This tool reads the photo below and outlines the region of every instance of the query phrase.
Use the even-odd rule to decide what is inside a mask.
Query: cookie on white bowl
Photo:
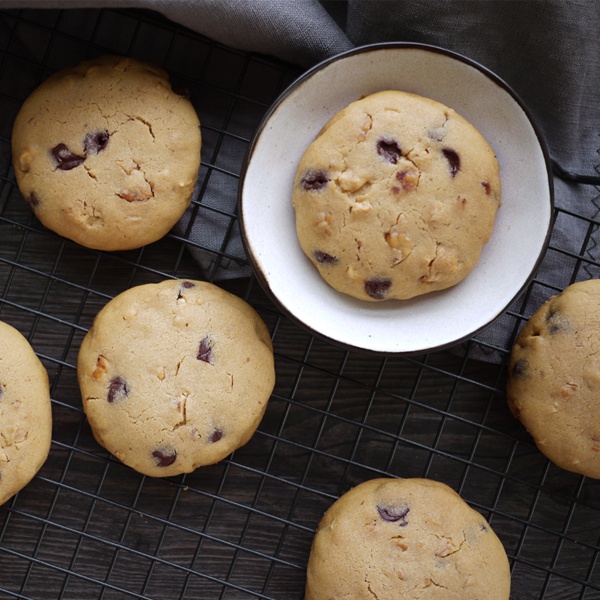
[[[501,199],[501,188],[498,162],[491,147],[477,129],[452,109],[429,98],[397,90],[387,90],[371,94],[350,104],[330,119],[302,156],[297,170],[292,194],[298,238],[304,252],[322,276],[334,289],[358,299],[373,302],[411,298],[450,287],[462,281],[474,268],[484,245],[489,241]]]
[[[258,279],[280,309],[315,334],[344,347],[390,354],[409,354],[444,348],[469,338],[500,316],[531,280],[547,246],[554,200],[550,164],[544,141],[524,104],[509,86],[489,70],[466,57],[429,45],[397,42],[363,46],[320,63],[293,83],[270,108],[252,139],[243,166],[239,190],[239,212],[246,253]],[[292,199],[297,171],[303,156],[325,125],[347,106],[367,96],[389,90],[408,92],[441,103],[473,125],[493,150],[499,166],[501,199],[489,238],[471,271],[459,282],[444,289],[401,300],[372,301],[356,298],[336,289],[325,280],[300,244]]]

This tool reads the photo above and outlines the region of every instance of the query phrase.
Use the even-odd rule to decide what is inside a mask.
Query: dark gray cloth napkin
[[[351,0],[345,1],[287,0],[113,0],[9,0],[0,2],[0,8],[49,8],[116,7],[143,8],[158,11],[166,17],[230,47],[270,55],[307,68],[335,54],[363,44],[388,41],[409,41],[433,44],[461,53],[490,69],[507,82],[528,107],[545,138],[556,169],[563,174],[555,179],[556,205],[560,209],[550,246],[528,295],[476,337],[490,356],[508,347],[518,323],[512,313],[531,314],[546,298],[575,280],[599,276],[598,226],[590,228],[590,221],[597,224],[600,207],[600,79],[600,3],[595,0],[389,0]],[[180,232],[188,230],[191,239],[208,240],[216,249],[229,234],[217,218],[190,221],[189,213],[177,227]],[[216,279],[249,275],[249,267],[233,261],[213,274]],[[234,206],[237,191],[231,181],[215,191],[214,202]],[[194,253],[200,265],[207,269],[212,258],[199,250]],[[234,253],[244,253],[238,235],[229,240]],[[580,269],[577,258],[585,247],[585,261]]]

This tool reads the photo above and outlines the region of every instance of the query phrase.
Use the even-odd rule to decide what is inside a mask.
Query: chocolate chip
[[[321,264],[335,264],[338,262],[338,258],[323,251],[316,250],[312,253],[316,261]]]
[[[222,439],[224,432],[221,430],[217,429],[211,434],[210,439],[210,443],[215,443]]]
[[[57,168],[60,170],[70,170],[80,165],[84,162],[85,158],[72,153],[64,143],[60,143],[51,149],[51,153],[57,164]]]
[[[177,457],[177,451],[173,448],[156,448],[152,453],[155,462],[158,467],[167,467],[174,463]]]
[[[419,173],[414,169],[406,169],[396,173],[396,180],[401,184],[403,191],[409,191],[413,190],[416,186],[418,182],[419,178]]]
[[[550,335],[555,335],[561,331],[562,327],[561,323],[556,320],[552,321],[554,322],[549,321],[548,331]]]
[[[302,177],[300,182],[302,186],[305,190],[313,191],[317,191],[322,189],[327,186],[327,185],[330,180],[326,172],[321,170],[317,170],[313,171],[309,171]]]
[[[210,341],[208,337],[204,337],[200,342],[198,350],[197,359],[204,362],[212,363],[212,350]]]
[[[491,186],[488,182],[484,181],[482,181],[481,184],[483,187],[487,196],[491,194]]]
[[[398,159],[402,156],[401,148],[395,140],[387,138],[380,138],[377,143],[377,153],[385,160],[393,164],[397,164]]]
[[[449,164],[451,177],[455,177],[460,169],[460,158],[456,151],[450,148],[443,148],[442,152],[444,156],[447,160]]]
[[[521,378],[526,376],[528,371],[529,366],[528,362],[524,359],[518,359],[513,365],[511,371],[511,375],[516,378]]]
[[[177,95],[180,96],[185,99],[190,99],[191,95],[189,89],[184,86],[179,84],[176,84],[171,86],[172,91]]]
[[[554,335],[565,329],[566,325],[565,320],[560,312],[552,306],[546,316],[546,321],[548,329],[548,332],[550,335]]]
[[[35,192],[31,192],[26,199],[31,208],[33,209],[37,208],[40,204],[40,202],[39,198]]]
[[[117,376],[110,381],[108,388],[107,399],[109,403],[122,400],[129,394],[129,389],[127,384],[125,380],[119,376]]]
[[[374,278],[366,281],[364,286],[366,294],[371,297],[378,300],[383,300],[387,296],[392,284],[392,280],[385,278]]]
[[[83,141],[83,146],[84,150],[87,155],[94,155],[105,149],[108,143],[110,137],[108,131],[98,131],[89,133],[86,135]]]
[[[181,299],[182,297],[182,290],[186,289],[190,289],[196,286],[195,285],[194,283],[189,281],[183,281],[181,284],[181,288],[179,292],[178,293],[177,300]]]
[[[383,507],[378,505],[377,510],[379,515],[384,521],[391,522],[398,522],[399,526],[404,526],[408,525],[406,518],[410,510],[410,508],[406,506],[397,507],[393,506],[387,506]]]

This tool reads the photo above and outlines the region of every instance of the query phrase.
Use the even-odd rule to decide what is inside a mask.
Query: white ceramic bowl
[[[386,43],[360,47],[332,58],[307,71],[283,93],[266,114],[251,141],[242,170],[239,191],[239,211],[246,252],[257,278],[282,310],[311,331],[345,347],[384,353],[415,353],[447,347],[472,336],[502,314],[532,278],[548,243],[553,205],[553,190],[550,163],[545,144],[522,102],[503,80],[472,60],[440,48],[410,43]],[[501,170],[502,200],[490,242],[485,246],[475,269],[459,284],[444,291],[427,294],[407,301],[362,302],[335,291],[324,281],[299,246],[295,228],[295,217],[291,197],[298,160],[324,124],[343,107],[362,96],[386,89],[404,90],[432,98],[456,110],[479,129],[495,151]]]

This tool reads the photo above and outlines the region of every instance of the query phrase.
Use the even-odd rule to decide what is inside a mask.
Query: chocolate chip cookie
[[[431,99],[399,91],[383,91],[353,102],[330,120],[304,153],[296,172],[293,194],[297,234],[301,247],[328,284],[339,291],[362,300],[375,301],[410,298],[456,285],[470,273],[479,259],[483,247],[490,238],[501,198],[501,186],[498,162],[492,149],[475,127],[452,109]]]
[[[160,283],[137,286],[122,293],[109,302],[97,315],[80,348],[77,372],[85,411],[96,440],[124,463],[144,474],[157,477],[176,475],[219,461],[248,441],[261,421],[275,382],[273,351],[269,334],[263,320],[245,301],[207,282],[184,280],[168,280]]]
[[[572,284],[559,294],[546,301],[528,320],[518,335],[510,356],[507,395],[509,407],[530,433],[541,452],[561,468],[595,478],[600,478],[600,399],[597,392],[600,387],[600,280],[593,279]]]
[[[29,483],[46,461],[50,449],[52,429],[52,417],[48,375],[45,368],[24,336],[13,327],[0,320],[0,504],[3,504]]]
[[[112,251],[136,248],[160,239],[172,228],[189,205],[199,169],[201,140],[198,117],[190,101],[173,90],[166,72],[156,66],[130,58],[106,55],[57,72],[44,81],[25,101],[15,120],[12,137],[13,162],[16,179],[21,193],[44,226],[86,247]]]
[[[426,479],[394,479],[380,478],[364,482],[343,495],[328,509],[319,525],[313,542],[307,569],[306,600],[325,600],[346,598],[356,600],[390,599],[395,598],[427,600],[508,600],[510,593],[510,573],[508,560],[503,545],[484,518],[468,506],[456,492],[444,484]]]

